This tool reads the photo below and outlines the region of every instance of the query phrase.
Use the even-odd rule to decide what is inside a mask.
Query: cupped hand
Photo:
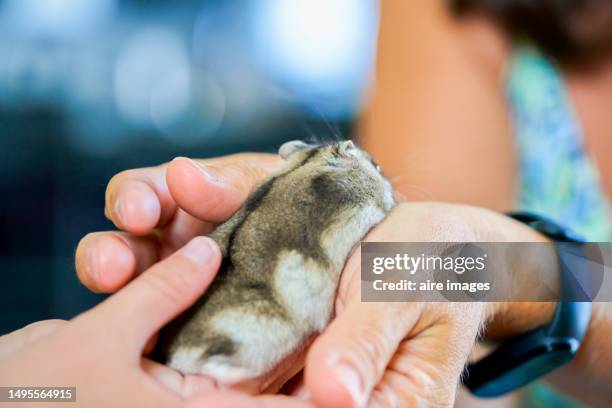
[[[461,373],[486,314],[484,305],[477,303],[436,304],[432,303],[364,303],[360,302],[359,250],[348,261],[340,283],[336,305],[336,318],[310,348],[306,362],[304,388],[314,402],[323,407],[379,406],[452,405]],[[93,290],[104,291],[116,290],[152,263],[166,256],[191,237],[207,233],[217,224],[230,217],[242,204],[253,186],[281,166],[280,158],[272,155],[239,155],[197,162],[182,158],[160,167],[128,171],[118,175],[109,183],[105,213],[123,232],[108,232],[91,234],[82,240],[77,251],[77,271],[82,281]],[[478,224],[482,224],[482,215],[467,207],[425,203],[400,204],[387,220],[373,230],[366,239],[378,241],[478,241],[470,227],[469,217]],[[283,377],[271,386],[278,388],[287,377]],[[299,362],[294,362],[289,371],[299,370]]]
[[[263,179],[281,168],[283,162],[278,155],[264,154],[237,154],[208,160],[193,160],[186,158],[178,158],[169,163],[156,167],[124,171],[111,179],[107,188],[105,214],[121,230],[91,233],[81,240],[76,251],[76,268],[80,281],[95,292],[115,292],[156,262],[169,256],[193,237],[204,235],[212,231],[216,225],[228,219],[243,204],[251,190]],[[253,393],[276,390],[303,365],[303,353],[294,353],[265,377],[237,384],[234,388]]]
[[[213,229],[215,225],[228,219],[242,204],[253,187],[266,176],[280,168],[282,161],[278,156],[263,154],[239,154],[208,160],[192,160],[185,158],[178,158],[169,163],[156,167],[128,170],[118,174],[109,181],[106,193],[105,215],[113,222],[120,231],[97,232],[88,235],[79,242],[76,254],[76,270],[81,281],[90,289],[97,292],[113,292],[125,285],[131,279],[158,261],[170,255],[195,236],[205,235]]]
[[[486,323],[495,319],[505,321],[504,327],[511,332],[515,320],[520,322],[520,333],[542,324],[542,320],[527,312],[518,317],[509,312],[509,303],[452,302],[440,303],[429,302],[379,303],[361,302],[360,251],[356,250],[348,259],[340,281],[336,303],[336,318],[310,348],[306,362],[304,386],[318,407],[380,407],[453,406],[463,370],[479,333]],[[365,237],[365,241],[394,242],[547,242],[546,238],[529,227],[493,211],[475,207],[452,204],[416,202],[399,204],[391,214]],[[532,291],[557,271],[554,250],[548,255],[551,259],[534,258],[517,264],[513,251],[501,253],[497,267],[504,275],[512,276],[511,286],[522,292]]]
[[[315,341],[309,350],[305,368],[304,385],[316,405],[322,407],[386,407],[453,406],[459,380],[480,328],[488,313],[483,303],[381,302],[361,302],[360,250],[356,250],[348,260],[341,278],[336,301],[336,316],[330,325]],[[479,239],[469,227],[470,207],[428,203],[408,203],[398,205],[391,215],[367,235],[365,241],[394,242],[474,241]]]
[[[68,322],[56,321],[40,322],[0,338],[0,385],[19,387],[76,387],[76,399],[78,406],[178,406],[183,404],[182,396],[212,389],[213,384],[202,377],[184,376],[166,367],[142,357],[158,330],[183,311],[201,295],[212,280],[221,262],[221,255],[218,247],[210,238],[200,237],[193,240],[167,259],[152,266],[148,271],[99,305]]]

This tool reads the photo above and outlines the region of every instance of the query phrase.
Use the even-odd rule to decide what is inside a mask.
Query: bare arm
[[[612,303],[595,301],[588,330],[576,357],[569,364],[554,371],[544,378],[553,386],[590,406],[600,407],[608,407],[612,392],[609,387],[612,380],[612,348],[610,344],[612,336]],[[437,214],[443,213],[446,218],[443,222],[452,225],[452,219],[462,220],[468,228],[476,231],[475,241],[490,242],[539,242],[548,240],[536,231],[526,226],[497,213],[478,208],[458,206],[451,206],[435,210]],[[556,304],[549,302],[502,302],[489,304],[488,322],[485,328],[487,338],[501,340],[524,333],[532,329],[550,323]],[[537,255],[516,257],[510,252],[504,263],[507,267],[507,272],[512,278],[512,286],[522,293],[533,293],[534,299],[538,297],[537,291],[543,281],[551,282],[559,280],[559,270],[554,253],[538,251]],[[451,234],[455,235],[459,234],[451,230]],[[417,217],[425,217],[421,213]]]
[[[432,200],[465,203],[501,211],[509,209],[513,204],[516,179],[514,149],[501,80],[508,48],[499,30],[477,18],[459,22],[452,17],[444,1],[415,2],[396,0],[386,0],[382,3],[375,85],[361,128],[361,141],[393,180],[397,190],[411,200]],[[577,357],[572,363],[547,377],[553,384],[586,402],[597,405],[610,396],[607,386],[612,379],[612,350],[609,346],[612,333],[612,307],[608,304],[595,304],[589,332]],[[517,334],[549,322],[555,304],[522,302],[510,304],[500,304],[491,319],[486,333],[494,338],[501,338]],[[508,241],[521,241],[522,237],[507,229]]]
[[[499,33],[478,31],[473,24],[466,24],[456,21],[447,9],[445,1],[418,2],[389,0],[382,3],[375,87],[362,126],[362,143],[394,181],[398,191],[413,200],[431,200],[466,203],[499,210],[509,209],[512,204],[514,180],[514,157],[508,116],[499,77],[505,50]]]
[[[597,302],[593,304],[593,309],[588,331],[576,356],[571,363],[559,369],[554,371],[545,378],[549,383],[590,406],[604,407],[609,405],[609,401],[612,396],[609,385],[612,380],[612,347],[610,347],[610,338],[612,338],[612,303]],[[496,338],[500,338],[516,335],[550,322],[554,309],[554,304],[543,302],[522,302],[500,305],[487,329],[487,335]]]

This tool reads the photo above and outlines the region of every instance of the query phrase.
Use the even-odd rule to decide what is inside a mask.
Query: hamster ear
[[[294,153],[299,150],[303,150],[311,146],[302,141],[298,140],[293,140],[295,141],[290,141],[283,144],[280,148],[278,153],[282,159],[286,160]]]
[[[343,157],[350,157],[355,156],[356,152],[356,148],[353,142],[349,140],[340,143],[338,149],[338,153]]]

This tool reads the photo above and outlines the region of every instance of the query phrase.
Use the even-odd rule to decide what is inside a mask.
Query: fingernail
[[[208,179],[211,181],[216,181],[218,180],[216,175],[211,171],[209,167],[203,164],[186,157],[179,157],[175,159],[183,159],[187,161],[196,169],[200,172]]]
[[[338,363],[332,368],[335,378],[343,384],[351,396],[354,402],[356,407],[363,407],[365,404],[365,395],[362,389],[362,382],[360,376],[355,368],[345,363]]]
[[[191,160],[191,161],[195,167],[197,167],[209,180],[214,181],[218,181],[218,179],[216,175],[211,171],[209,167],[195,161]]]
[[[181,251],[182,254],[197,264],[204,264],[208,262],[213,254],[213,250],[210,238],[202,237],[196,237],[183,247]]]
[[[121,198],[116,200],[114,208],[115,215],[118,219],[119,223],[123,226],[125,226],[123,215],[123,206]]]
[[[86,258],[86,262],[87,274],[95,281],[99,281],[99,277],[98,258],[98,250],[95,244],[88,252]]]
[[[136,260],[129,247],[118,237],[107,236],[97,241],[96,245],[92,249],[93,258],[89,259],[91,264],[90,268],[95,267],[94,278],[100,289],[107,289],[114,288],[117,283],[121,281],[134,270]]]

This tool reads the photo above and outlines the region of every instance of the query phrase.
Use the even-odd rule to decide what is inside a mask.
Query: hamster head
[[[392,185],[382,172],[379,166],[374,162],[369,154],[356,146],[352,141],[345,141],[320,145],[311,145],[298,140],[285,143],[279,148],[279,155],[288,162],[287,165],[296,176],[312,179],[312,187],[317,194],[328,199],[336,199],[342,201],[348,200],[355,205],[375,205],[386,212],[390,211],[395,204]]]

